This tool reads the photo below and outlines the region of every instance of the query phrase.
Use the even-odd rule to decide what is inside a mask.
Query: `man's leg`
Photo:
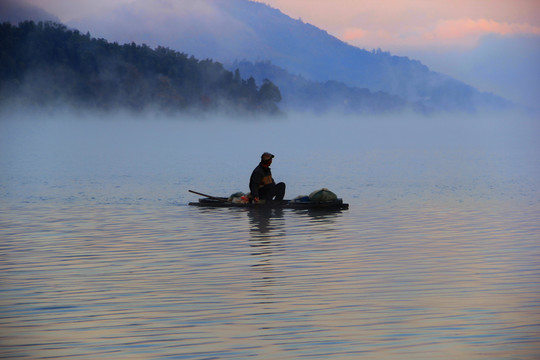
[[[274,195],[274,190],[275,186],[272,184],[268,184],[263,187],[259,189],[259,197],[261,200],[265,200],[267,202],[271,201],[275,194]]]
[[[285,183],[281,182],[274,186],[273,192],[274,192],[276,202],[277,201],[281,201],[284,199],[286,187]]]

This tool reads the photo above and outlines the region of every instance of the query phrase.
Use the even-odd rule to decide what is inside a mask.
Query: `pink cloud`
[[[338,36],[345,41],[361,47],[404,47],[411,46],[417,48],[429,46],[467,48],[475,47],[483,36],[491,34],[504,35],[540,35],[540,27],[531,25],[527,23],[510,23],[481,18],[480,19],[460,18],[461,19],[440,20],[431,26],[426,25],[422,26],[409,27],[405,26],[392,29],[362,28],[351,27],[346,29]]]
[[[480,19],[474,20],[467,17],[462,19],[448,20],[443,20],[438,23],[434,31],[424,34],[424,39],[430,39],[450,42],[461,41],[468,43],[472,41],[475,43],[481,36],[492,33],[502,35],[527,34],[531,34],[540,35],[540,27],[532,26],[526,23],[518,24],[513,24],[505,22],[499,22],[489,19]]]
[[[355,41],[363,38],[367,36],[368,32],[360,28],[349,28],[345,30],[343,34],[342,39],[346,41]]]

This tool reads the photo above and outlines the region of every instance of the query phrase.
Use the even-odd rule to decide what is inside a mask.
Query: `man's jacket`
[[[274,180],[273,180],[270,167],[266,168],[260,163],[253,171],[250,180],[249,186],[252,198],[259,197],[259,189],[269,184],[275,184]]]

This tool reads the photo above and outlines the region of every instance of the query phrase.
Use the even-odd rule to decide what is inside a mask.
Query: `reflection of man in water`
[[[247,215],[248,213],[249,220],[251,227],[250,231],[254,236],[252,240],[256,240],[259,241],[268,238],[267,240],[276,239],[285,235],[284,227],[285,223],[284,222],[283,209],[279,208],[263,207],[261,208],[253,209],[249,209]]]
[[[257,167],[253,171],[250,180],[249,188],[251,192],[251,196],[254,202],[258,203],[261,198],[268,202],[272,200],[280,201],[284,199],[286,185],[282,182],[276,184],[272,177],[270,166],[275,155],[266,152],[261,155],[261,161]]]

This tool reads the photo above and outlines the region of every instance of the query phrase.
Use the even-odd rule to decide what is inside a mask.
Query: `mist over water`
[[[504,195],[534,203],[538,200],[537,188],[540,171],[540,146],[536,140],[540,130],[537,119],[496,116],[447,115],[439,117],[400,116],[360,117],[337,115],[318,116],[310,114],[289,115],[282,118],[228,118],[224,116],[193,118],[182,116],[111,114],[92,115],[67,111],[51,115],[34,114],[3,114],[1,125],[1,165],[7,195],[38,197],[43,192],[52,198],[51,187],[65,187],[58,194],[60,202],[62,196],[81,197],[80,190],[92,184],[98,186],[88,196],[104,202],[103,193],[135,200],[139,195],[150,201],[186,201],[186,185],[223,195],[237,191],[247,191],[248,178],[263,151],[275,153],[274,176],[288,184],[288,194],[293,197],[320,187],[330,187],[345,197],[368,198],[375,192],[384,199],[392,200],[394,195],[405,196],[416,188],[415,201],[440,200],[439,195],[458,201],[477,200],[481,197],[506,199]],[[157,187],[145,188],[146,182],[157,182]]]
[[[7,356],[32,359],[49,357],[92,358],[298,358],[455,359],[538,358],[540,330],[539,284],[540,186],[540,124],[537,119],[500,114],[491,116],[447,115],[432,118],[406,114],[381,117],[293,114],[280,118],[241,119],[224,116],[190,117],[158,114],[88,113],[67,110],[41,114],[25,111],[0,114],[0,341]],[[264,150],[276,155],[272,168],[275,180],[287,182],[287,199],[327,186],[351,206],[348,211],[325,213],[286,210],[269,212],[187,207],[187,203],[198,199],[188,189],[225,197],[237,191],[247,192],[249,176]]]

